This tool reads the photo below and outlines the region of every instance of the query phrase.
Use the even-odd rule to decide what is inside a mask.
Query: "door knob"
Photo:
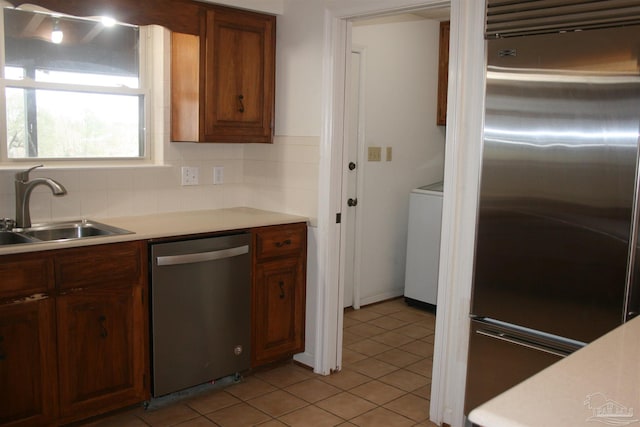
[[[347,203],[349,207],[353,207],[357,206],[358,200],[357,202],[357,197],[356,199],[352,198],[349,198],[347,202]]]
[[[356,169],[356,164],[353,162],[349,162],[348,167],[350,171],[351,169],[351,171],[355,169]]]

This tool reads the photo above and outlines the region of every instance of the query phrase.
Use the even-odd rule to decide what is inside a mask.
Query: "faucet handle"
[[[15,174],[15,180],[25,182],[29,181],[29,173],[35,169],[38,168],[45,166],[42,164],[40,164],[23,171],[21,171]]]
[[[0,218],[0,231],[11,231],[14,227],[15,229],[15,222],[13,219],[7,218]]]

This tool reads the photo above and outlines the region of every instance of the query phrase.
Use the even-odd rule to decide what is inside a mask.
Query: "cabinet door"
[[[450,21],[444,21],[440,23],[439,40],[439,54],[438,77],[437,111],[437,117],[436,124],[442,126],[446,125],[447,102],[448,86],[449,53]]]
[[[216,142],[272,142],[272,129],[275,77],[275,17],[242,11],[219,8],[207,9],[204,36],[204,108],[201,112],[201,119],[205,141]]]
[[[256,264],[254,290],[254,337],[253,366],[279,359],[300,352],[304,350],[305,310],[305,294],[304,261],[299,257],[291,257]]]
[[[60,416],[77,419],[142,401],[147,397],[145,393],[144,344],[145,337],[144,304],[140,286],[114,286],[104,288],[100,287],[60,296],[57,300],[60,401]]]
[[[53,303],[50,299],[8,305],[0,308],[0,426],[22,426],[49,425],[54,417],[54,408],[56,381],[56,373],[54,332]]]

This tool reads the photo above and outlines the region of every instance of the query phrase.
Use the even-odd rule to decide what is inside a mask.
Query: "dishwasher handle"
[[[212,261],[224,259],[246,254],[249,252],[249,246],[247,245],[237,247],[213,251],[179,255],[162,256],[156,257],[156,264],[159,266],[167,266]]]

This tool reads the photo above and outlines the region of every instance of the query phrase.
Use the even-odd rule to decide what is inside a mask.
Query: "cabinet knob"
[[[279,297],[280,299],[284,299],[285,298],[284,283],[285,282],[281,281],[278,284],[278,285],[280,289],[280,293]]]
[[[243,105],[243,100],[244,98],[242,94],[240,94],[239,96],[238,94],[238,99],[240,106],[238,110],[239,112],[243,113],[245,110],[244,103]]]

